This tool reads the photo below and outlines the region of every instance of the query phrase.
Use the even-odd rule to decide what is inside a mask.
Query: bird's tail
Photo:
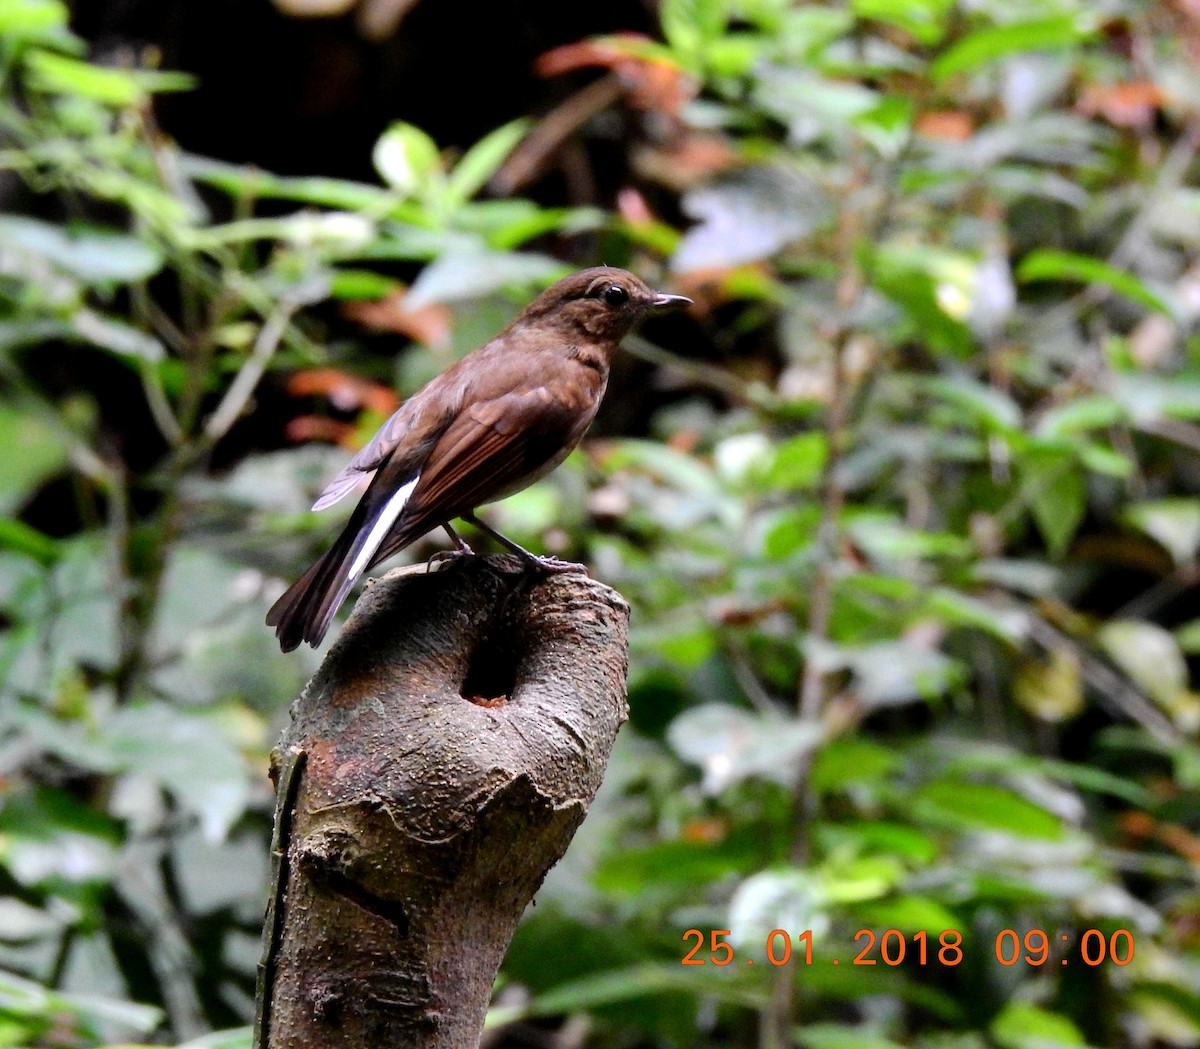
[[[378,489],[385,490],[390,478],[377,476],[369,490],[330,549],[299,578],[273,605],[266,618],[267,624],[274,626],[283,651],[291,651],[304,641],[315,647],[321,643],[338,609],[359,577],[380,560],[402,549],[424,531],[412,529],[413,522],[405,523],[402,514],[420,477],[414,477],[386,496],[377,496]]]
[[[308,569],[272,606],[266,617],[267,624],[276,627],[276,635],[284,652],[292,651],[303,641],[315,647],[321,643],[338,609],[358,577],[349,571],[353,558],[355,533],[347,529],[327,552]]]

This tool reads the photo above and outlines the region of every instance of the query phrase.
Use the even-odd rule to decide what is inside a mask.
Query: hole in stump
[[[501,634],[485,637],[473,653],[460,693],[463,698],[477,705],[490,707],[501,705],[509,699],[515,687],[519,654],[505,631]]]

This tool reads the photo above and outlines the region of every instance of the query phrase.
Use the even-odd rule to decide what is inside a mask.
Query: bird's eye
[[[611,307],[620,307],[626,304],[629,299],[629,292],[623,287],[616,284],[612,284],[605,288],[603,292],[603,298],[607,305]]]

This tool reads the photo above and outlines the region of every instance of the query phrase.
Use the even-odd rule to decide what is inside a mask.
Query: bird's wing
[[[388,457],[409,430],[411,411],[406,411],[408,405],[403,405],[392,414],[371,439],[326,486],[312,508],[315,512],[333,505],[349,493],[364,486],[370,480],[370,476]]]
[[[532,482],[577,444],[594,416],[595,400],[569,395],[554,395],[544,385],[513,392],[466,407],[442,435],[422,465],[418,481],[394,530],[379,548],[371,563],[379,563],[430,529],[471,511],[480,505],[513,492]]]
[[[399,473],[407,473],[423,458],[455,406],[453,399],[445,396],[446,384],[442,383],[436,388],[432,384],[409,400],[388,418],[371,439],[327,485],[311,509],[317,511],[326,509],[353,491],[365,489],[377,469],[390,460],[401,460]]]

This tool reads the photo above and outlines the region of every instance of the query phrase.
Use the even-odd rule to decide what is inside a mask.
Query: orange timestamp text
[[[1077,936],[1063,934],[1057,938],[1037,928],[1020,935],[1013,929],[1003,929],[996,935],[993,946],[996,960],[1005,967],[1022,963],[1031,966],[1080,962],[1093,968],[1107,961],[1120,967],[1129,964],[1135,954],[1132,932],[1122,928],[1108,935],[1097,929],[1089,929]],[[856,966],[940,965],[946,967],[956,966],[964,960],[963,935],[951,928],[935,933],[922,930],[906,933],[893,928],[879,931],[863,928],[852,939],[857,951],[845,961]],[[730,929],[688,930],[683,935],[684,944],[692,944],[680,961],[685,965],[730,965],[736,961],[734,947],[724,938],[732,934]],[[794,935],[782,929],[774,929],[765,937],[766,958],[771,965],[780,966],[795,962],[805,965],[814,965],[813,934],[809,929]],[[834,949],[824,961],[838,966],[842,960]],[[754,958],[746,957],[744,963],[752,966]]]

